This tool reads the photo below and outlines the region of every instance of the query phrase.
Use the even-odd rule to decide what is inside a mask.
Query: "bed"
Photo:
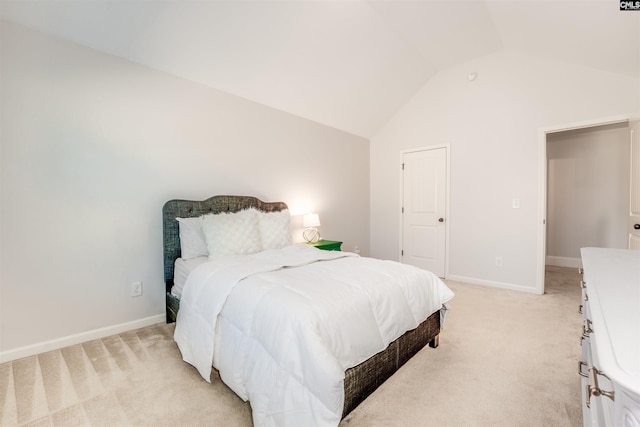
[[[434,348],[438,346],[438,341],[443,313],[439,309],[431,314],[415,328],[408,331],[394,340],[383,350],[354,366],[350,367],[344,371],[344,398],[341,417],[345,417],[350,412],[414,355],[427,344]],[[264,202],[255,197],[245,196],[222,195],[212,197],[203,201],[179,200],[170,200],[163,207],[164,263],[164,272],[166,287],[166,312],[167,322],[176,321],[180,307],[180,294],[175,291],[176,268],[181,258],[180,227],[177,218],[198,218],[208,214],[237,213],[252,209],[265,213],[274,213],[287,211],[286,202]],[[308,246],[303,244],[291,246]],[[345,257],[350,254],[339,255]],[[180,280],[184,281],[184,274]],[[447,299],[453,296],[452,292]]]

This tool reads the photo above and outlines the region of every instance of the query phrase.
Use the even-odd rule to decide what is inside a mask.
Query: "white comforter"
[[[414,328],[454,296],[448,287],[432,273],[400,263],[359,257],[353,253],[324,251],[305,245],[293,245],[279,250],[272,250],[252,255],[225,257],[199,266],[191,273],[184,288],[174,336],[185,361],[195,366],[205,380],[210,381],[211,365],[219,370],[222,380],[242,398],[251,402],[254,426],[336,426],[340,422],[344,399],[343,379],[345,370],[381,351],[406,331]]]

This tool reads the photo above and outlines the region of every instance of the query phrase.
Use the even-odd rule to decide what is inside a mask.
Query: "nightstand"
[[[321,240],[317,242],[313,242],[307,243],[310,245],[318,248],[319,249],[331,251],[341,251],[341,248],[342,242],[338,241],[326,240]]]

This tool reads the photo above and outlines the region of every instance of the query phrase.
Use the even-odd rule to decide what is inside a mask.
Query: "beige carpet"
[[[438,349],[425,348],[344,420],[340,426],[581,426],[580,390],[577,369],[580,324],[578,274],[572,269],[548,268],[546,295],[540,296],[451,282],[447,282],[456,294]],[[0,365],[0,426],[251,426],[251,407],[242,401],[214,375],[212,384],[205,383],[193,368],[183,362],[172,339],[173,325],[158,325],[77,345]]]

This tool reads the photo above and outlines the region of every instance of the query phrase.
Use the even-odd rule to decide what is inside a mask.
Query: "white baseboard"
[[[547,255],[545,261],[547,265],[562,267],[576,268],[582,268],[582,263],[580,258],[563,257],[555,256],[551,256]]]
[[[133,321],[92,330],[52,340],[18,348],[0,352],[0,363],[2,363],[34,355],[93,340],[148,326],[166,321],[166,314],[161,314]]]
[[[467,283],[498,288],[518,291],[528,293],[539,294],[536,288],[528,287],[520,285],[513,284],[501,282],[491,281],[480,279],[462,276],[454,275],[447,275],[445,281],[448,280],[457,281]]]

